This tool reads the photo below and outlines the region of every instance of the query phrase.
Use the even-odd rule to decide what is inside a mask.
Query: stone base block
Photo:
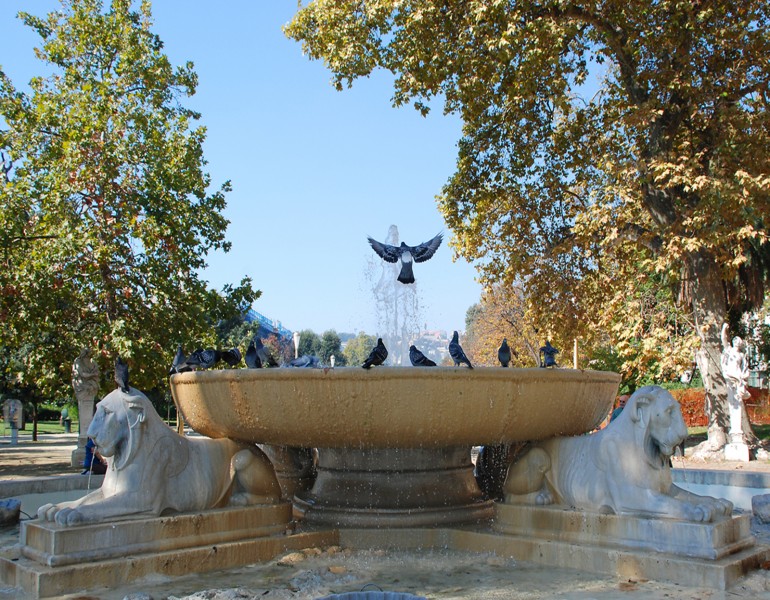
[[[674,583],[685,586],[725,590],[749,572],[756,569],[770,557],[770,548],[763,546],[748,547],[728,556],[715,560],[678,556],[640,549],[574,543],[538,537],[513,535],[491,530],[457,529],[406,529],[394,530],[344,529],[339,531],[341,546],[356,549],[376,548],[421,549],[441,550],[447,548],[460,551],[492,553],[556,569],[574,569],[617,577],[622,580],[649,580]]]
[[[202,513],[118,522],[101,525],[67,528],[35,522],[25,523],[19,555],[0,558],[0,579],[6,584],[20,589],[27,597],[40,598],[122,586],[158,575],[178,576],[239,567],[270,559],[287,550],[338,544],[336,532],[330,531],[289,535],[291,506],[287,504],[224,509]]]
[[[179,576],[238,567],[265,561],[289,550],[337,545],[353,549],[448,549],[470,552],[492,553],[556,569],[574,569],[627,579],[644,579],[670,582],[685,586],[725,590],[749,572],[770,559],[770,548],[756,545],[748,530],[748,515],[741,515],[712,524],[705,524],[582,513],[558,508],[497,505],[497,518],[492,526],[479,524],[438,528],[364,528],[326,529],[289,533],[286,518],[292,509],[286,505],[223,510],[183,515],[76,528],[30,523],[25,526],[25,547],[15,556],[0,557],[0,580],[34,598],[86,592],[138,582],[156,575]]]
[[[610,548],[640,549],[686,557],[693,557],[715,560],[755,545],[755,541],[750,531],[750,515],[745,514],[729,517],[713,523],[697,523],[672,519],[626,516],[592,513],[562,507],[498,504],[494,529],[502,533],[589,546],[602,546]]]
[[[75,469],[79,469],[82,471],[84,467],[85,455],[85,447],[77,447],[72,451],[71,456],[71,466]]]
[[[725,461],[734,461],[749,462],[750,458],[748,445],[738,442],[740,443],[729,443],[725,445],[724,452]]]
[[[215,545],[244,539],[285,533],[292,517],[290,503],[222,509],[196,513],[178,514],[155,518],[106,523],[76,527],[62,527],[53,523],[35,520],[22,523],[20,538],[23,555],[41,564],[53,567],[115,558],[128,555],[132,556],[198,546]]]

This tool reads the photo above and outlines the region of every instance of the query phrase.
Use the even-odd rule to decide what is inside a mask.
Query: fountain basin
[[[214,438],[226,437],[247,442],[290,446],[338,448],[416,448],[507,443],[581,434],[594,429],[607,415],[617,393],[620,376],[614,373],[566,369],[436,368],[381,367],[368,370],[353,367],[332,369],[246,369],[190,372],[171,376],[172,395],[186,422],[199,433]]]
[[[491,518],[495,512],[492,500],[484,496],[476,481],[471,456],[471,446],[501,444],[582,434],[593,429],[607,416],[618,389],[621,376],[612,373],[563,369],[437,368],[378,367],[371,370],[357,368],[319,369],[248,369],[194,372],[174,375],[171,379],[172,395],[186,422],[200,433],[213,438],[225,437],[261,445],[272,459],[285,495],[290,496],[304,527],[420,527],[475,522]],[[311,489],[290,482],[294,449],[310,447],[318,449],[317,475]]]

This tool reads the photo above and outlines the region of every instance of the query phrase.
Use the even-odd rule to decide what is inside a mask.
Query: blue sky
[[[216,289],[250,275],[262,295],[253,308],[293,330],[301,330],[378,333],[365,270],[373,255],[365,238],[384,239],[391,224],[398,226],[402,241],[414,246],[444,230],[446,240],[432,260],[414,267],[426,329],[463,330],[466,309],[481,297],[475,269],[464,261],[454,262],[446,241],[450,238],[434,199],[453,171],[461,124],[458,118],[443,116],[440,105],[426,119],[410,108],[391,108],[391,79],[384,73],[357,82],[350,91],[336,92],[330,84],[331,75],[320,62],[312,62],[302,55],[300,45],[287,39],[280,29],[296,12],[297,0],[231,0],[227,2],[154,0],[153,9],[155,28],[173,65],[192,60],[199,77],[198,93],[184,103],[202,113],[201,122],[208,130],[205,154],[214,187],[229,179],[233,184],[225,214],[231,223],[226,237],[233,243],[230,253],[210,256],[204,276]],[[0,5],[0,65],[18,87],[43,70],[32,54],[40,39],[14,16],[20,9],[40,16],[60,6],[57,0],[1,0]]]

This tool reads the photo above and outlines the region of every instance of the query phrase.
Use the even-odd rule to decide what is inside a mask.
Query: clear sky
[[[217,3],[206,0],[154,0],[154,30],[165,43],[165,51],[175,66],[191,60],[199,77],[198,93],[184,104],[203,113],[201,121],[208,129],[205,154],[214,187],[229,179],[234,189],[227,197],[228,239],[233,244],[230,253],[209,256],[209,267],[203,275],[216,289],[249,275],[262,294],[253,308],[293,330],[378,333],[366,272],[373,255],[366,239],[368,235],[383,241],[391,224],[398,225],[401,240],[413,246],[443,231],[446,241],[431,260],[414,266],[426,329],[463,330],[467,308],[481,297],[475,269],[464,261],[453,262],[447,242],[451,236],[434,201],[454,169],[460,126],[459,118],[443,116],[440,105],[425,119],[411,107],[393,109],[390,77],[384,73],[355,83],[353,88],[339,93],[330,85],[331,75],[322,63],[304,58],[300,45],[286,38],[280,29],[296,12],[297,0],[233,0]],[[32,53],[40,38],[14,17],[20,9],[40,16],[61,6],[57,0],[0,0],[0,66],[19,88],[44,71]]]

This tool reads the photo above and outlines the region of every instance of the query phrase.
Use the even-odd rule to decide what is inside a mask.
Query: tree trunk
[[[696,355],[696,360],[702,376],[705,393],[705,410],[709,420],[708,431],[708,445],[710,450],[717,450],[725,445],[730,424],[727,400],[727,388],[721,369],[721,327],[727,317],[727,305],[720,268],[709,252],[701,251],[690,256],[688,261],[689,281],[695,327],[701,342],[701,347]],[[750,445],[754,445],[757,440],[746,417],[744,420],[744,440]]]
[[[33,412],[32,410],[33,415],[33,419],[32,440],[34,442],[38,441],[38,419],[37,402],[33,400],[32,404]]]

